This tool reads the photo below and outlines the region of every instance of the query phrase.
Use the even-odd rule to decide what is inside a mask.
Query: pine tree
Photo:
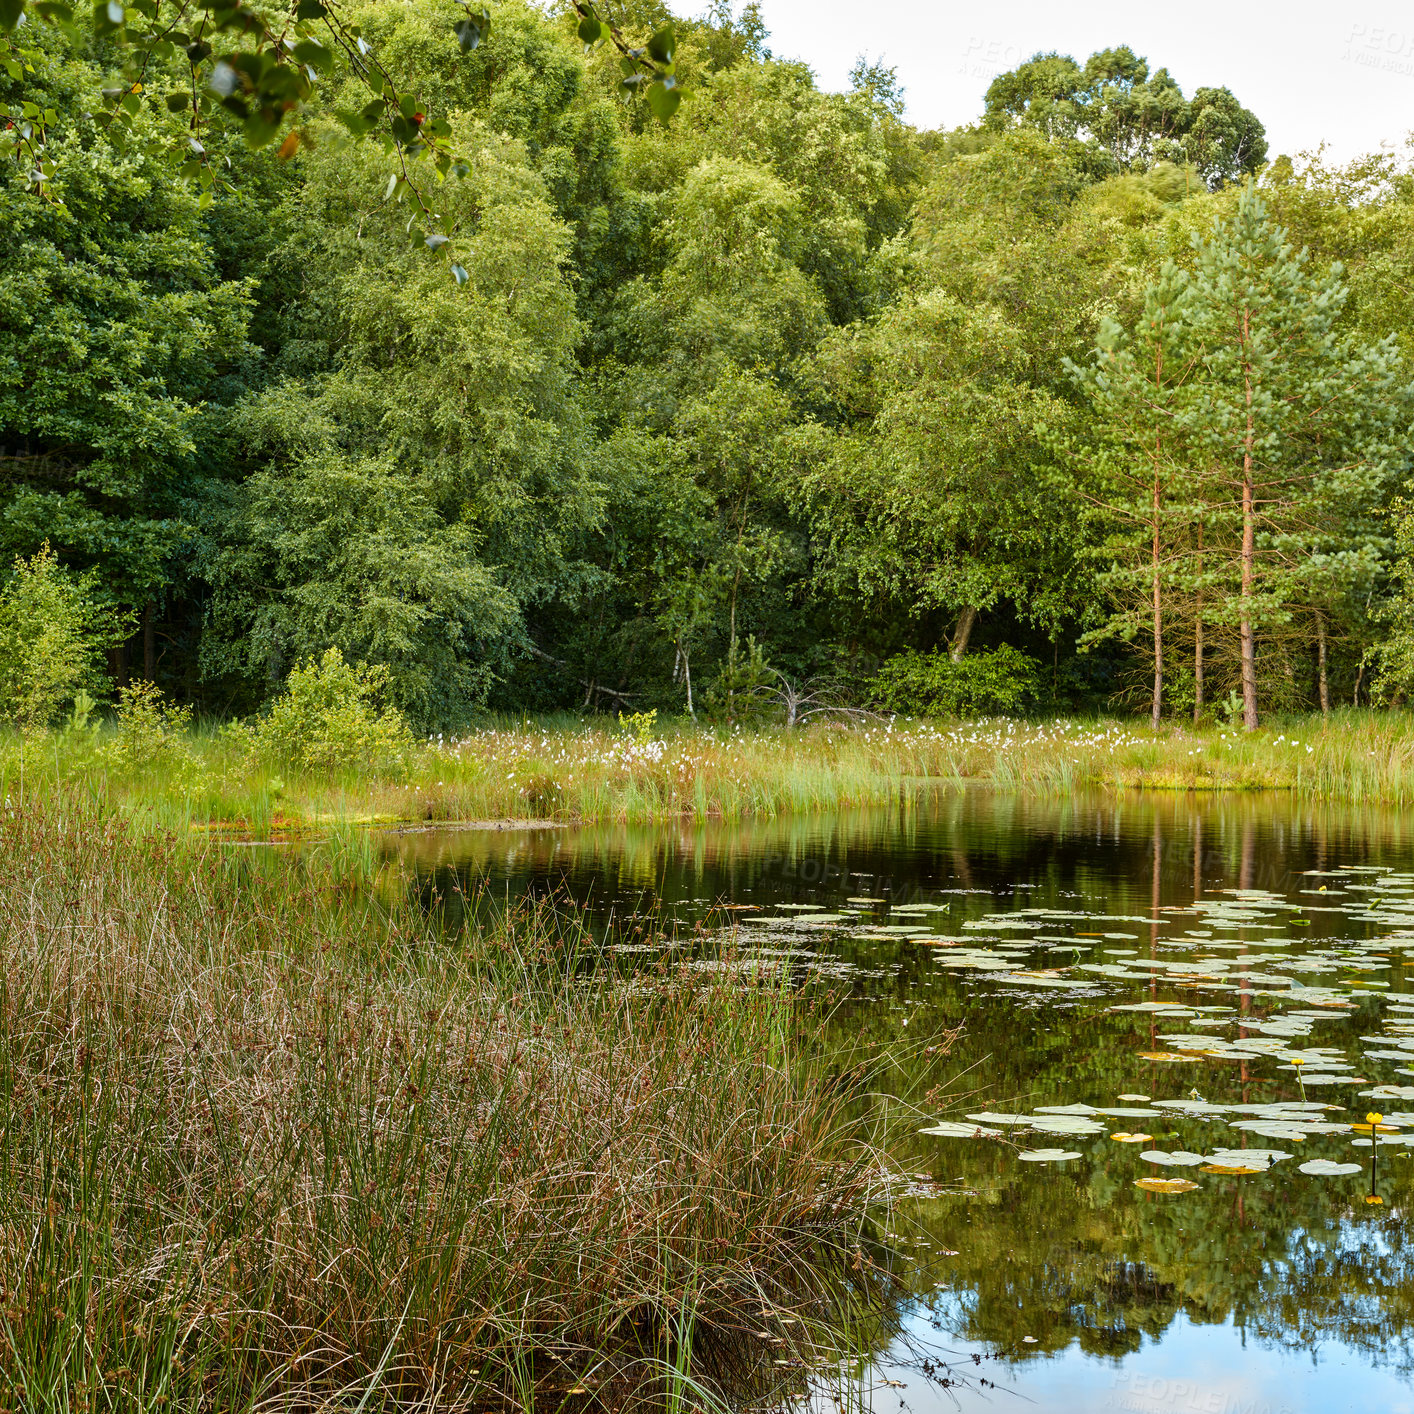
[[[1234,215],[1198,245],[1196,267],[1185,304],[1186,329],[1200,352],[1183,418],[1185,437],[1200,463],[1211,467],[1219,489],[1205,514],[1205,552],[1226,595],[1209,613],[1218,624],[1237,631],[1244,724],[1249,731],[1258,725],[1258,639],[1309,624],[1315,614],[1329,615],[1350,584],[1367,578],[1377,551],[1366,534],[1350,534],[1386,496],[1402,461],[1403,424],[1408,422],[1409,392],[1399,384],[1399,357],[1392,339],[1363,347],[1342,336],[1337,326],[1347,296],[1338,264],[1319,272],[1272,219],[1261,197],[1250,186],[1238,201]]]
[[[1109,562],[1098,578],[1114,603],[1114,611],[1088,638],[1135,637],[1143,626],[1150,642],[1153,667],[1151,717],[1156,727],[1164,710],[1166,594],[1186,554],[1187,505],[1192,495],[1187,416],[1183,414],[1195,358],[1185,320],[1189,277],[1170,262],[1165,265],[1158,281],[1146,294],[1143,313],[1132,332],[1109,318],[1102,323],[1092,364],[1086,369],[1071,369],[1089,396],[1095,416],[1091,440],[1067,458],[1082,472],[1082,495],[1103,531],[1098,552]]]

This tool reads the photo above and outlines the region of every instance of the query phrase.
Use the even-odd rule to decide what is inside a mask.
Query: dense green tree
[[[1000,130],[1014,124],[1037,129],[1050,140],[1072,143],[1091,172],[1142,170],[1159,161],[1193,165],[1206,181],[1219,186],[1256,171],[1266,159],[1267,147],[1263,125],[1225,89],[1200,88],[1187,100],[1165,67],[1151,73],[1147,61],[1125,46],[1093,53],[1083,66],[1066,54],[1040,54],[993,80],[987,91],[984,125]]]
[[[98,573],[98,591],[112,603],[151,612],[180,576],[179,558],[193,531],[181,508],[193,468],[203,402],[228,396],[252,374],[256,352],[246,339],[253,281],[243,273],[224,279],[203,231],[196,198],[176,181],[162,158],[136,145],[120,152],[89,122],[57,144],[54,185],[64,204],[37,200],[13,165],[0,183],[0,240],[8,254],[0,278],[0,549],[6,557],[33,554],[47,539],[64,562]],[[31,90],[70,107],[96,101],[97,75],[53,36]]]
[[[289,239],[304,277],[280,361],[284,377],[231,413],[230,436],[244,448],[244,474],[207,492],[201,569],[212,587],[203,655],[207,668],[277,683],[293,659],[337,646],[348,656],[388,665],[392,699],[422,721],[451,721],[481,698],[490,675],[519,641],[522,606],[562,590],[578,571],[566,558],[566,543],[601,516],[599,487],[588,472],[584,433],[570,395],[576,320],[562,265],[570,239],[517,142],[468,131],[463,140],[477,155],[477,172],[445,190],[451,256],[468,272],[462,289],[406,243],[398,210],[384,202],[376,155],[325,145],[306,157]]]
[[[1054,629],[1064,615],[1073,548],[1042,466],[1048,458],[1034,431],[1037,422],[1063,413],[1049,394],[1027,381],[1024,342],[994,308],[969,309],[947,293],[934,291],[898,304],[873,324],[841,331],[824,344],[816,364],[822,391],[835,413],[838,431],[820,430],[808,439],[807,468],[796,483],[796,495],[817,537],[818,575],[826,593],[863,600],[882,612],[909,615],[935,609],[955,622],[950,645],[956,657],[965,652],[977,614],[1007,599],[1020,615]]]

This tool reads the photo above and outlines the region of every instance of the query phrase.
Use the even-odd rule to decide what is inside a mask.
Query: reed
[[[653,1390],[656,1402],[709,1404],[726,1384],[780,1391],[783,1364],[806,1368],[829,1346],[831,1291],[858,1295],[881,1278],[862,1253],[869,1206],[891,1190],[871,1132],[827,1079],[820,1020],[775,980],[737,966],[729,952],[632,974],[611,968],[571,917],[529,906],[453,937],[437,925],[436,902],[335,838],[322,852],[221,849],[142,824],[73,793],[31,794],[0,817],[0,1410],[490,1409],[619,1407]]]

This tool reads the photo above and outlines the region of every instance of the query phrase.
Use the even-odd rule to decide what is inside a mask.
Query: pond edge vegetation
[[[777,1400],[883,1322],[893,1284],[872,1223],[901,1187],[883,1156],[883,1119],[861,1100],[872,1063],[822,1044],[825,1017],[772,974],[703,939],[682,961],[626,971],[592,944],[575,919],[534,905],[451,935],[414,879],[385,868],[356,887],[345,864],[314,852],[254,859],[137,824],[72,795],[0,813],[0,1006],[0,1273],[0,1408],[131,1407],[254,1409],[335,1403],[379,1408],[617,1407],[634,1397],[710,1406],[724,1386]]]

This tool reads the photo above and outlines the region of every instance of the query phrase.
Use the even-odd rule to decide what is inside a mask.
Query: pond
[[[654,949],[655,926],[635,935],[633,918],[736,928],[740,948],[814,977],[840,998],[862,1044],[897,1057],[888,1086],[920,1106],[896,1157],[927,1181],[898,1214],[893,1235],[912,1293],[900,1312],[897,1339],[857,1374],[860,1403],[877,1408],[1274,1414],[1414,1410],[1414,1269],[1405,1224],[1414,1178],[1414,860],[1414,823],[1399,813],[1303,803],[1284,795],[1093,795],[1046,801],[984,791],[951,791],[918,808],[737,824],[426,831],[388,837],[388,844],[446,892],[480,886],[499,897],[555,893],[571,898],[626,948]],[[966,1361],[968,1383],[939,1389],[923,1366]],[[930,1096],[911,1083],[910,1068],[943,1079]],[[1385,1117],[1372,1136],[1366,1113]]]

